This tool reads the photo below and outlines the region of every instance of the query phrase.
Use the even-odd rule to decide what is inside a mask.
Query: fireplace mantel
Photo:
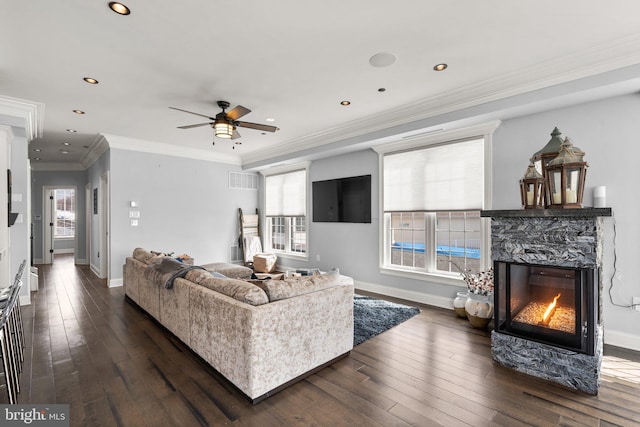
[[[570,218],[583,218],[608,217],[612,216],[612,208],[581,208],[579,209],[529,209],[507,210],[485,210],[481,211],[481,217],[502,218],[551,218],[555,217]]]

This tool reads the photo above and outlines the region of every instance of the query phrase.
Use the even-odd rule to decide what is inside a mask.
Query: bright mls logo
[[[5,426],[20,426],[31,425],[36,426],[67,427],[70,425],[69,420],[69,404],[35,405],[22,404],[18,405],[0,405],[0,425]]]

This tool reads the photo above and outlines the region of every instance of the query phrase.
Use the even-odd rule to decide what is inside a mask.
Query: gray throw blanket
[[[193,266],[182,263],[171,257],[163,257],[151,263],[144,271],[144,278],[154,283],[159,286],[163,286],[168,289],[173,287],[173,283],[176,278],[184,277],[188,271],[195,269],[205,269],[200,266]]]

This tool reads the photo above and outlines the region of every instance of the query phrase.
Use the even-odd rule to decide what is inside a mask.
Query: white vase
[[[466,301],[468,298],[468,292],[457,292],[456,298],[453,301],[454,312],[455,312],[457,316],[462,318],[466,318],[466,314],[465,305]]]
[[[465,309],[466,315],[472,327],[477,328],[486,328],[493,316],[493,295],[480,295],[469,293],[468,297],[465,303]]]

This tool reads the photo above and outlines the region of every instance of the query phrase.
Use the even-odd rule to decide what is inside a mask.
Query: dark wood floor
[[[243,426],[395,426],[522,425],[603,426],[640,424],[640,385],[605,376],[598,397],[588,396],[496,366],[491,362],[489,332],[471,329],[465,320],[455,318],[452,311],[423,306],[421,314],[383,334],[356,347],[350,356],[262,402],[253,406],[143,313],[124,300],[122,288],[109,289],[85,267],[74,267],[71,257],[57,259],[53,266],[40,266],[40,291],[32,293],[32,305],[22,307],[27,337],[27,359],[21,378],[22,391],[18,400],[23,403],[69,403],[71,410],[71,424],[82,426],[200,426],[238,425]],[[619,351],[622,355],[638,358],[637,352]],[[6,393],[2,387],[0,397],[6,403]]]

